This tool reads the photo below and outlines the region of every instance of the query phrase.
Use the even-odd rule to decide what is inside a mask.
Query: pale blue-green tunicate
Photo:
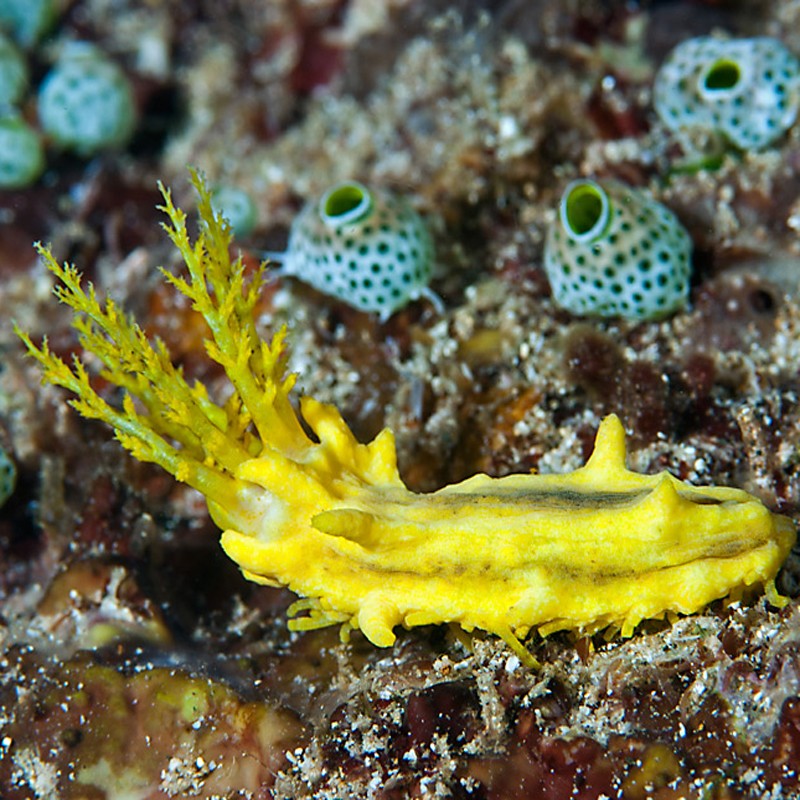
[[[67,47],[61,57],[41,85],[38,100],[39,119],[44,132],[58,145],[84,156],[89,156],[103,150],[124,145],[134,129],[136,118],[135,104],[131,85],[121,68],[95,47],[84,43],[74,43]]]
[[[215,212],[222,214],[228,222],[235,236],[240,237],[248,237],[253,231],[257,221],[257,211],[254,201],[246,191],[237,187],[226,185],[220,185],[213,190],[211,201]]]
[[[16,41],[24,47],[28,48],[35,44],[50,27],[56,15],[56,7],[55,0],[0,0],[0,26],[9,30]]]
[[[28,78],[28,72],[27,63],[18,49],[6,36],[0,33],[0,112],[5,112],[19,102],[27,86]]]
[[[16,113],[12,113],[0,117],[0,189],[14,189],[23,188],[31,184],[40,176],[45,164],[44,151],[39,134]]]

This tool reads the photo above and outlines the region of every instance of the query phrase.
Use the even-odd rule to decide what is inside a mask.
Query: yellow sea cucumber
[[[233,390],[225,404],[214,403],[200,383],[189,386],[159,340],[153,342],[109,300],[101,305],[91,287],[85,292],[75,267],[59,265],[45,248],[39,248],[50,270],[61,280],[55,294],[75,311],[74,323],[84,347],[101,359],[103,378],[125,390],[121,406],[112,406],[95,392],[80,359],[69,365],[19,331],[31,354],[43,365],[45,378],[77,394],[72,403],[82,414],[111,423],[120,442],[140,460],[155,462],[205,495],[211,515],[223,531],[221,545],[249,579],[268,585],[288,587],[302,597],[291,609],[290,628],[301,630],[341,623],[343,634],[357,628],[376,646],[392,646],[395,627],[449,622],[498,634],[529,664],[535,661],[520,641],[534,628],[544,635],[562,629],[592,632],[612,625],[627,637],[640,621],[670,613],[693,613],[713,600],[763,585],[772,604],[783,605],[773,580],[797,537],[790,519],[771,513],[758,499],[737,488],[695,487],[668,474],[642,475],[627,470],[623,424],[613,414],[602,421],[591,458],[583,468],[564,475],[514,475],[496,479],[481,474],[428,495],[410,492],[399,475],[393,434],[387,428],[368,444],[358,443],[335,407],[304,396],[298,415],[289,398],[295,377],[285,372],[283,329],[269,343],[259,339],[252,316],[264,267],[248,281],[241,258],[231,260],[229,227],[212,209],[208,190],[195,174],[202,231],[193,244],[188,237],[184,215],[163,188],[168,233],[186,261],[189,279],[165,274],[205,318],[212,333],[206,349],[229,376]]]

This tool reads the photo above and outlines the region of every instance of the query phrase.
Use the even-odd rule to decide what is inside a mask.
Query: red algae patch
[[[16,700],[14,719],[4,721],[0,781],[6,800],[46,796],[66,798],[118,796],[158,798],[181,796],[214,797],[236,787],[237,796],[262,796],[273,785],[275,773],[285,762],[283,751],[295,743],[302,729],[293,715],[263,699],[245,699],[217,679],[192,675],[178,669],[143,664],[134,672],[97,664],[82,655],[56,665],[40,661],[33,653],[15,649],[6,655],[5,668],[27,690]],[[5,701],[14,690],[8,683],[1,690]]]

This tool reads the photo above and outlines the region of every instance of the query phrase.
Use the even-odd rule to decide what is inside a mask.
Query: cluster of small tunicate
[[[609,317],[618,316],[634,320],[657,319],[675,311],[686,303],[689,289],[691,242],[689,235],[673,213],[644,192],[615,181],[598,181],[582,179],[569,184],[562,197],[557,220],[548,231],[544,261],[555,303],[577,315]]]
[[[660,68],[654,83],[654,108],[668,129],[682,134],[697,130],[721,135],[741,150],[757,150],[767,146],[786,131],[795,122],[800,104],[800,61],[777,40],[771,38],[729,39],[710,37],[701,37],[685,41],[676,47]]]
[[[287,251],[279,256],[282,263],[281,272],[295,277],[328,295],[336,297],[361,310],[377,313],[382,321],[413,300],[425,295],[439,308],[440,302],[428,287],[433,261],[432,240],[424,221],[405,199],[386,193],[372,192],[358,182],[347,182],[336,186],[326,192],[318,202],[309,203],[293,222]]]
[[[120,68],[96,47],[83,43],[72,43],[65,46],[60,57],[39,86],[37,100],[38,125],[30,122],[19,106],[25,102],[29,80],[27,59],[22,49],[32,47],[49,26],[54,16],[53,0],[32,0],[24,3],[17,0],[0,0],[0,26],[9,32],[8,36],[0,31],[0,189],[22,188],[33,183],[45,168],[44,140],[55,147],[70,150],[85,158],[101,151],[124,145],[135,126],[135,103],[130,82]]]

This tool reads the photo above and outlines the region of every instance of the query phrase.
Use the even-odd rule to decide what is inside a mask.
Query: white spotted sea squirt
[[[757,150],[765,147],[784,133],[795,121],[800,103],[800,61],[778,40],[767,37],[744,39],[729,39],[710,37],[698,37],[679,44],[665,60],[656,77],[654,85],[654,108],[668,129],[681,135],[700,129],[720,134],[741,150]]]
[[[287,251],[277,257],[283,262],[279,273],[292,276],[363,311],[377,313],[382,322],[410,302],[424,296],[440,308],[441,300],[428,288],[433,260],[433,248],[430,235],[423,220],[404,198],[371,191],[358,182],[350,181],[335,186],[326,192],[318,202],[307,204],[292,224]]]
[[[674,312],[686,303],[689,290],[691,239],[674,213],[641,191],[612,180],[600,182],[582,178],[569,184],[562,197],[557,220],[550,227],[545,245],[544,264],[556,304],[577,315],[608,317],[618,316],[634,320],[657,319]]]

